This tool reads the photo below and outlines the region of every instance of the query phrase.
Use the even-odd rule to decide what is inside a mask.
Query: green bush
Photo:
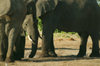
[[[42,21],[39,17],[38,20],[38,27],[39,31],[42,31],[42,27],[43,29],[42,25]]]

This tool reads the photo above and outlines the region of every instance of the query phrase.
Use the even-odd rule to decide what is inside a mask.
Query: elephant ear
[[[11,5],[11,0],[0,0],[0,16],[7,14],[10,9]]]
[[[36,16],[38,17],[42,16],[48,12],[54,10],[58,3],[58,0],[38,0],[36,4],[36,13],[37,11]]]

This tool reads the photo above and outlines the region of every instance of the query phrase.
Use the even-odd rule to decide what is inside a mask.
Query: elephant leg
[[[19,57],[19,55],[17,51],[19,51],[20,52],[18,48],[20,47],[18,47],[20,42],[20,38],[21,37],[17,36],[17,39],[13,49],[13,58],[17,60]]]
[[[18,44],[21,44],[17,47],[20,47],[19,51],[20,49],[19,55],[20,53],[20,58],[24,58],[24,54],[25,44],[25,36],[20,36],[20,43]]]
[[[99,36],[98,32],[94,33],[93,33],[89,36],[91,36],[93,45],[92,48],[92,52],[90,56],[91,57],[100,57],[99,50]]]
[[[3,23],[0,23],[0,61],[3,61],[4,59],[4,52],[3,48],[4,48],[3,44],[4,40],[4,28],[5,30],[4,25]]]
[[[52,36],[50,46],[48,50],[49,55],[52,57],[57,57],[57,53],[56,55],[54,46],[53,37],[53,33]]]
[[[14,61],[13,54],[13,49],[16,41],[16,37],[17,39],[19,29],[17,28],[12,28],[9,33],[8,38],[8,50],[6,58],[6,62],[13,62]]]
[[[87,39],[89,35],[86,33],[80,33],[79,36],[80,34],[81,42],[80,49],[78,54],[77,57],[84,57],[82,56],[86,55],[86,51]]]
[[[5,34],[3,42],[3,51],[4,55],[3,56],[5,60],[8,48],[8,38]]]
[[[43,31],[42,35],[43,33],[42,38],[42,50],[41,57],[46,57],[55,56],[56,55],[54,51],[53,38],[53,31],[54,33],[53,26],[52,25],[44,23],[43,26]],[[49,23],[52,23],[50,22],[46,21]],[[49,51],[50,51],[50,52],[49,53]],[[50,53],[51,53],[51,54],[50,55]]]
[[[14,59],[17,60],[22,60],[20,59],[24,57],[24,53],[25,43],[25,36],[20,36],[20,34],[17,38],[17,40],[15,44],[14,51]]]

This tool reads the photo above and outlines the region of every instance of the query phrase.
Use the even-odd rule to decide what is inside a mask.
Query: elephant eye
[[[27,27],[27,24],[26,25]]]

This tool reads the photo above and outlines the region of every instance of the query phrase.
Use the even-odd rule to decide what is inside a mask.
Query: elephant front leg
[[[14,59],[17,60],[21,60],[21,58],[24,58],[24,54],[25,44],[25,36],[19,36],[21,35],[17,36],[17,40],[14,47]]]
[[[96,33],[92,33],[91,36],[93,45],[92,48],[92,52],[90,56],[91,57],[100,57],[99,50],[99,36],[98,38],[99,35],[97,31]]]
[[[51,39],[50,46],[48,50],[49,55],[52,57],[57,57],[57,53],[56,55],[55,50],[53,39],[53,35],[52,33]]]
[[[48,52],[48,50],[50,46],[50,43],[49,45],[50,41],[51,40],[47,40],[51,37],[48,35],[48,37],[44,35],[42,37],[42,52],[40,56],[41,57],[49,57],[50,56]]]
[[[51,27],[51,29],[47,27],[44,27],[43,31],[42,42],[42,50],[41,57],[53,57],[57,56],[54,50],[53,39],[53,31]]]
[[[86,48],[88,35],[87,33],[79,33],[81,39],[81,43],[78,55],[76,56],[79,57],[84,57],[82,56],[86,55]]]
[[[8,50],[6,58],[6,62],[13,62],[14,61],[13,54],[13,48],[15,44],[17,35],[18,33],[17,29],[18,30],[19,29],[12,28],[9,33],[8,38]]]

